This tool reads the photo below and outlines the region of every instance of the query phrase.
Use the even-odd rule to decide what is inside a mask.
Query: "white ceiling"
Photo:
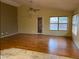
[[[79,0],[31,0],[33,1],[32,6],[37,7],[41,7],[50,8],[54,8],[62,10],[71,11],[76,10],[74,9],[79,8]],[[6,3],[9,4],[16,6],[21,6],[19,5],[25,4],[30,5],[30,0],[1,0],[1,1]]]

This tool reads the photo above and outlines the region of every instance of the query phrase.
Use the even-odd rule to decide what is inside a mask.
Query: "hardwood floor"
[[[74,44],[71,38],[67,37],[58,37],[43,35],[39,35],[25,34],[17,34],[19,35],[15,35],[13,36],[0,39],[0,50],[8,48],[18,48],[30,50],[41,52],[48,53],[52,54],[65,56],[70,57],[79,58],[79,51]]]

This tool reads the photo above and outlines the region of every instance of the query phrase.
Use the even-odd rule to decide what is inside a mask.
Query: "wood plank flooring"
[[[70,57],[79,58],[79,51],[76,47],[71,38],[67,37],[58,37],[54,36],[40,35],[25,34],[18,34],[10,37],[2,38],[0,40],[0,50],[10,48],[18,48],[30,50],[41,52],[45,53],[49,53],[55,55],[60,55]]]

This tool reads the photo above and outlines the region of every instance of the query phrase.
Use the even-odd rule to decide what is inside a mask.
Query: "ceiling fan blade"
[[[39,9],[33,9],[34,12],[41,10]]]
[[[35,9],[33,10],[39,11],[41,9]]]

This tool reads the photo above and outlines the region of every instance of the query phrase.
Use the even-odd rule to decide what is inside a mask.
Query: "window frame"
[[[50,23],[51,24],[57,24],[58,25],[57,30],[50,30],[50,24],[49,26],[49,30],[52,31],[67,31],[68,29],[68,16],[52,16],[49,18],[54,17],[58,17],[58,23]],[[67,23],[59,23],[59,17],[67,17]],[[66,24],[67,26],[67,30],[59,30],[59,24]],[[50,18],[49,21],[50,22]]]

